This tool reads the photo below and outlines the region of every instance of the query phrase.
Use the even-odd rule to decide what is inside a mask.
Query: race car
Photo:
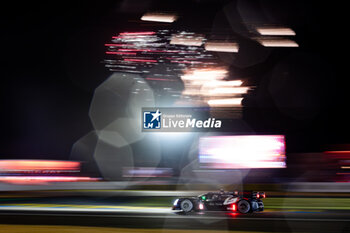
[[[211,192],[204,194],[197,197],[183,197],[179,198],[174,201],[172,209],[175,210],[179,210],[182,212],[187,213],[193,211],[230,211],[237,212],[245,214],[264,210],[264,205],[261,199],[266,197],[265,192],[247,191],[222,191],[217,192]]]

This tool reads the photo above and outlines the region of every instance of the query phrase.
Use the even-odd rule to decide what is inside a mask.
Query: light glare
[[[207,51],[224,52],[232,52],[237,53],[239,49],[238,44],[236,43],[218,42],[208,42],[205,44],[205,48]]]
[[[265,47],[299,47],[299,46],[295,41],[287,39],[257,39],[258,42]]]
[[[145,13],[141,18],[142,21],[146,21],[161,22],[170,23],[174,22],[177,18],[178,17],[174,14],[170,14],[152,13]]]
[[[199,159],[202,166],[207,168],[224,169],[236,169],[259,168],[286,168],[285,159],[285,154],[284,135],[245,135],[243,136],[224,136],[202,137],[199,144]]]
[[[257,27],[256,30],[257,30],[259,34],[264,35],[269,35],[288,36],[295,36],[296,34],[292,29],[284,27]]]
[[[240,106],[243,99],[244,98],[228,98],[226,99],[212,99],[207,101],[208,105],[212,107],[229,106]]]

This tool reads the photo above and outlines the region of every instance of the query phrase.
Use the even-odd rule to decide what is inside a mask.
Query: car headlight
[[[176,199],[173,204],[175,206],[176,206],[179,200],[180,199]]]

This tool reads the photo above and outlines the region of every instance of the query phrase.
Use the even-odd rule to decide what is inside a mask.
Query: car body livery
[[[172,210],[179,210],[186,213],[193,211],[230,211],[242,213],[250,213],[264,210],[264,205],[261,199],[266,197],[264,192],[246,191],[241,192],[237,191],[230,192],[228,191],[220,191],[218,192],[211,192],[201,195],[197,197],[182,197],[175,200],[173,206]]]

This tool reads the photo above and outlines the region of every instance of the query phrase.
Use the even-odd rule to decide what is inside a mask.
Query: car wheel
[[[193,203],[188,199],[186,199],[182,201],[180,205],[182,211],[183,210],[185,212],[190,212],[193,208]]]
[[[251,207],[248,201],[244,200],[242,200],[238,202],[237,208],[240,213],[244,213],[244,214],[249,212],[251,208]]]

